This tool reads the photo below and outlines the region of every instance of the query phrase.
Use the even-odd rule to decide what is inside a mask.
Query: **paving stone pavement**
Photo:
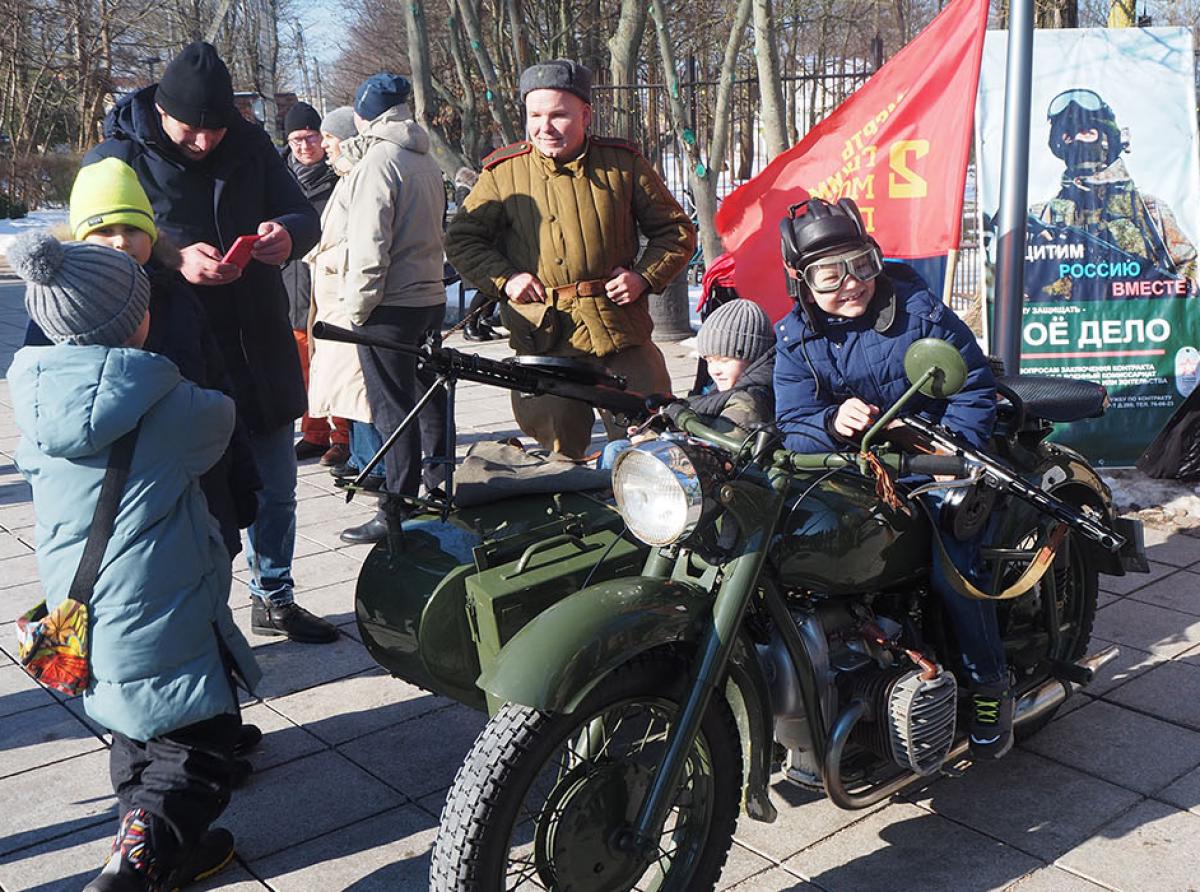
[[[1118,643],[1123,654],[1047,728],[998,764],[980,765],[863,812],[841,812],[823,799],[778,780],[772,790],[781,817],[774,826],[743,820],[720,887],[740,892],[1018,889],[1023,892],[1196,890],[1200,820],[1200,539],[1149,534],[1152,575],[1104,578],[1095,644]],[[236,864],[198,889],[259,890],[425,890],[429,855],[446,789],[484,719],[466,708],[389,677],[375,666],[360,644],[353,620],[353,579],[368,549],[342,544],[337,533],[371,515],[369,503],[346,505],[321,467],[309,462],[300,469],[296,573],[299,601],[338,624],[344,634],[336,645],[313,648],[276,639],[251,638],[266,673],[260,699],[246,701],[246,719],[264,728],[264,744],[253,756],[256,772],[221,820],[239,839]],[[28,489],[11,462],[18,438],[6,382],[0,380],[0,799],[0,890],[79,890],[102,862],[114,827],[115,805],[107,777],[105,734],[85,720],[78,703],[40,689],[14,663],[11,621],[40,597],[33,557],[33,512]],[[457,410],[461,443],[516,433],[505,394],[463,384]],[[18,287],[0,282],[0,369],[6,368],[22,337],[25,320]],[[693,364],[679,345],[663,345],[680,391],[689,383]],[[240,563],[231,599],[239,625],[248,631],[248,595]],[[451,345],[501,357],[503,345],[469,345],[452,339]]]

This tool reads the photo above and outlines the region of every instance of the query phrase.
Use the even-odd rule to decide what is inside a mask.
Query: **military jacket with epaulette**
[[[528,142],[515,143],[490,155],[474,188],[448,229],[445,254],[464,279],[486,293],[503,299],[504,282],[519,272],[533,272],[547,289],[611,276],[614,267],[625,267],[641,274],[658,294],[687,266],[695,247],[695,227],[648,161],[630,143],[590,136],[581,155],[563,164],[541,154]],[[598,356],[648,341],[652,328],[646,299],[621,307],[602,297],[579,300],[570,310],[578,325],[572,344]],[[639,229],[648,242],[639,252]],[[588,333],[604,332],[595,339],[606,343],[592,343]]]

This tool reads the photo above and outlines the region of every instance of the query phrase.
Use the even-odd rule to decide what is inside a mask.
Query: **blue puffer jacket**
[[[832,433],[832,420],[842,402],[855,396],[886,411],[909,387],[902,364],[906,349],[916,340],[927,337],[944,338],[960,350],[970,370],[963,390],[947,401],[916,396],[906,410],[939,422],[981,447],[991,435],[996,413],[995,382],[978,342],[964,323],[933,294],[909,266],[888,262],[883,275],[876,279],[876,295],[867,314],[853,320],[829,316],[816,309],[823,331],[815,331],[799,307],[776,324],[777,347],[774,380],[778,428],[785,434],[787,448],[804,453],[835,451],[847,445]]]
[[[113,442],[141,422],[129,476],[90,605],[90,666],[92,679],[83,701],[88,716],[108,728],[141,741],[220,714],[237,712],[230,671],[249,689],[261,677],[249,646],[235,626],[227,603],[231,580],[229,558],[199,486],[199,477],[221,457],[234,426],[234,405],[228,397],[184,381],[175,365],[161,356],[137,349],[63,345],[20,349],[8,373],[21,440],[16,463],[32,486],[37,525],[37,559],[42,586],[52,607],[65,597],[81,558]]]

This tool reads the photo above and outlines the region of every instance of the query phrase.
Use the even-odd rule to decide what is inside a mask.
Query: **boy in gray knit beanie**
[[[760,306],[748,299],[736,299],[720,306],[703,324],[697,338],[697,352],[707,361],[709,372],[720,391],[731,389],[745,370],[774,346],[775,340],[770,319]]]
[[[19,349],[8,371],[14,416],[21,435],[14,462],[31,486],[36,510],[38,575],[46,594],[86,602],[87,677],[80,679],[82,707],[90,720],[111,731],[108,771],[122,811],[107,861],[84,888],[85,892],[146,892],[183,887],[222,868],[233,856],[234,840],[229,831],[211,826],[229,801],[241,723],[235,681],[249,691],[262,675],[229,609],[231,564],[199,480],[220,461],[234,429],[235,407],[231,398],[189,382],[168,357],[146,349],[151,285],[135,258],[102,244],[59,242],[45,234],[21,236],[7,252],[9,262],[27,282],[25,303],[30,315],[53,344]],[[121,480],[109,530],[94,540],[92,529],[110,480]],[[105,562],[75,579],[84,554],[97,543]],[[83,580],[86,598],[75,590]]]
[[[23,234],[16,239],[8,251],[9,264],[26,282],[25,305],[30,317],[55,344],[93,345],[111,347],[142,346],[148,332],[149,319],[150,283],[140,265],[128,255],[103,245],[81,242],[61,243],[45,232]]]
[[[773,372],[774,368],[775,340],[770,318],[760,306],[750,300],[737,299],[724,304],[708,317],[697,336],[697,351],[706,362],[716,387],[712,392],[689,395],[688,402],[709,426],[721,432],[748,435],[757,426],[774,422]],[[599,468],[611,468],[620,452],[647,437],[639,435],[630,440],[614,440],[607,444],[600,460]]]

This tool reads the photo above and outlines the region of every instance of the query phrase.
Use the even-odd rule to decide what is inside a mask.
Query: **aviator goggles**
[[[852,276],[859,281],[864,283],[877,277],[883,270],[882,259],[877,248],[872,245],[817,259],[806,266],[802,273],[803,280],[814,293],[832,293],[841,288],[846,278]]]
[[[1063,92],[1054,97],[1051,101],[1047,111],[1047,118],[1054,118],[1063,112],[1073,103],[1081,109],[1090,112],[1096,112],[1101,110],[1105,104],[1099,95],[1090,89],[1071,89]]]

